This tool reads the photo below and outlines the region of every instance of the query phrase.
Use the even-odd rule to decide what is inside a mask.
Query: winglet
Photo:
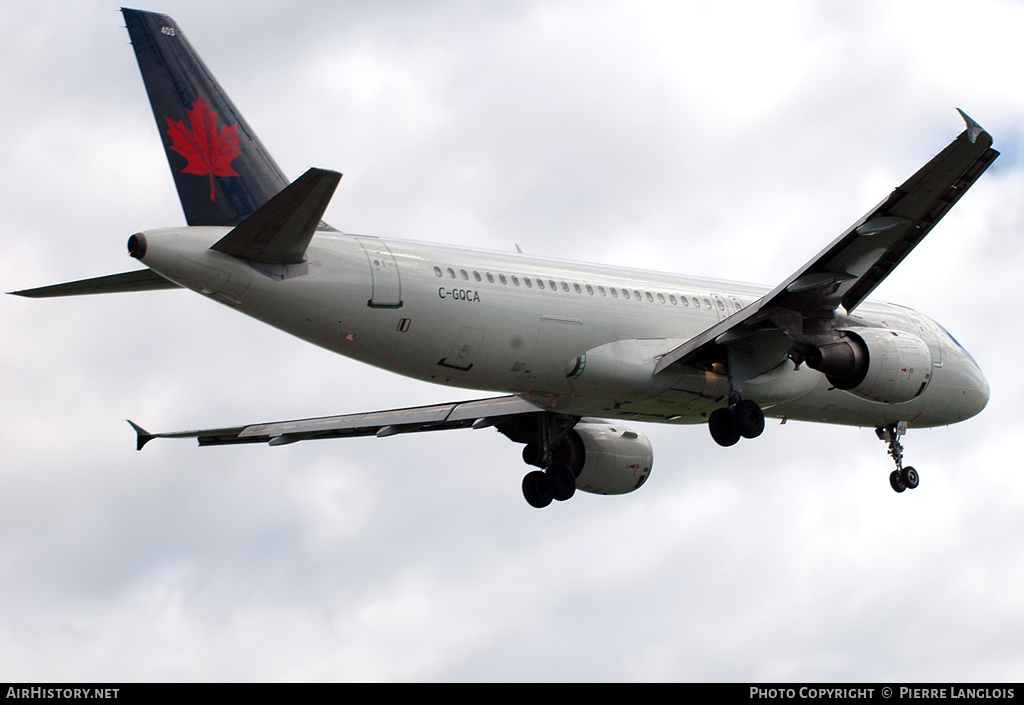
[[[982,127],[962,110],[957,107],[957,110],[966,123],[967,127],[968,138],[971,143],[975,143],[979,135],[986,131]]]
[[[149,433],[139,425],[130,420],[125,420],[130,424],[137,434],[137,451],[141,451],[145,444],[152,440],[155,436]]]
[[[277,194],[210,248],[248,261],[264,264],[298,264],[304,261],[304,253],[341,178],[341,173],[322,169],[312,168]]]

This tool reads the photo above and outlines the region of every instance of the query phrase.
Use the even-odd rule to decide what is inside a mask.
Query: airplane
[[[11,293],[36,298],[185,288],[338,354],[416,379],[499,394],[470,401],[211,429],[152,433],[133,421],[137,451],[156,438],[196,438],[200,446],[258,443],[276,446],[314,439],[378,436],[466,428],[493,428],[518,445],[530,470],[522,480],[522,493],[533,508],[569,499],[577,490],[599,494],[626,494],[644,485],[654,464],[651,443],[630,423],[705,424],[721,447],[762,435],[766,417],[874,428],[895,464],[888,481],[895,492],[919,487],[919,472],[903,462],[902,436],[910,429],[954,424],[981,413],[989,398],[989,385],[973,358],[940,324],[907,307],[867,299],[997,158],[991,136],[961,110],[966,129],[937,155],[789,277],[772,287],[348,233],[321,220],[342,174],[314,167],[290,183],[174,21],[162,14],[121,8],[188,225],[131,234],[127,253],[147,268]]]

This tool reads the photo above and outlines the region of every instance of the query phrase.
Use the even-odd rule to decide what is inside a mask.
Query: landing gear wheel
[[[708,423],[710,432],[714,440],[721,446],[726,447],[734,445],[740,440],[741,433],[732,410],[727,408],[720,408],[711,413]]]
[[[538,443],[527,443],[523,449],[522,456],[525,463],[532,466],[543,468],[542,460],[543,460],[541,451]]]
[[[890,484],[894,490],[899,493],[909,489],[916,489],[919,485],[920,479],[917,470],[911,466],[903,467],[903,447],[898,437],[905,434],[907,425],[904,420],[875,430],[877,437],[889,445],[888,453],[895,463],[896,469],[890,475]]]
[[[742,437],[750,439],[758,437],[764,431],[765,423],[764,415],[758,404],[750,400],[741,400],[734,405],[732,412],[736,426]]]
[[[915,468],[908,466],[903,469],[900,474],[900,478],[907,489],[914,489],[918,487],[919,483],[919,475]]]
[[[907,488],[907,487],[902,478],[899,471],[894,470],[891,473],[889,478],[890,484],[893,490],[898,493],[904,492]]]
[[[543,508],[547,506],[551,503],[553,498],[552,491],[549,481],[548,476],[539,470],[528,473],[524,478],[522,484],[522,488],[525,499],[532,506],[536,508]]]
[[[565,465],[555,465],[547,470],[546,475],[552,498],[557,501],[565,501],[571,498],[574,494],[576,490],[576,486],[575,477],[570,469]]]

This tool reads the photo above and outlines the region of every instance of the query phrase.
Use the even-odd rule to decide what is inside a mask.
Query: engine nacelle
[[[910,401],[922,393],[931,379],[933,359],[927,344],[917,336],[903,331],[871,328],[839,330],[840,336],[835,342],[810,349],[805,356],[808,366],[823,373],[832,385],[867,400],[885,403],[897,403]]]
[[[576,489],[597,494],[624,494],[639,488],[648,479],[653,463],[653,451],[650,442],[644,435],[615,423],[587,419],[576,424],[560,448],[562,457],[576,476]]]

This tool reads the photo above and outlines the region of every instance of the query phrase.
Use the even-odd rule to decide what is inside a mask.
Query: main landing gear
[[[750,400],[739,400],[729,408],[720,408],[711,413],[708,422],[709,429],[713,438],[719,445],[727,447],[735,444],[742,438],[756,438],[763,432],[765,424],[764,414],[759,405]]]
[[[906,422],[902,421],[897,423],[875,429],[877,437],[889,445],[888,453],[894,460],[896,468],[890,475],[889,479],[892,489],[900,494],[907,489],[916,489],[919,485],[919,475],[915,468],[909,466],[903,467],[903,447],[898,438],[906,433]]]
[[[553,500],[566,501],[574,495],[576,488],[575,477],[570,469],[566,465],[557,464],[550,467],[545,471],[537,470],[529,472],[524,478],[522,484],[523,493],[526,500],[530,505],[536,508],[543,508],[549,505]]]
[[[574,495],[576,490],[576,477],[569,465],[570,449],[566,442],[566,437],[573,427],[577,419],[564,417],[549,413],[540,414],[533,441],[527,443],[523,451],[523,458],[526,463],[543,469],[529,472],[523,479],[522,488],[524,497],[529,504],[537,509],[547,507],[553,501],[566,501]]]

